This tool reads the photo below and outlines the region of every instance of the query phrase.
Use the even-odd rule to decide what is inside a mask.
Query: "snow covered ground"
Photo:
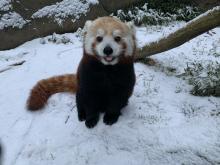
[[[174,164],[189,165],[193,164],[206,165],[220,164],[220,98],[210,97],[197,97],[190,94],[191,87],[182,79],[176,76],[184,72],[188,62],[211,59],[219,61],[219,57],[214,58],[206,53],[213,48],[213,44],[220,43],[220,27],[194,39],[178,48],[157,55],[153,57],[158,63],[154,66],[147,66],[139,63],[135,64],[137,81],[133,95],[128,106],[123,110],[123,114],[117,123],[111,126],[104,125],[101,118],[95,129],[87,129],[83,123],[78,121],[76,112],[75,95],[65,94],[57,94],[52,97],[43,111],[31,113],[26,110],[25,104],[30,90],[38,80],[59,74],[75,72],[82,53],[82,44],[77,33],[71,34],[57,35],[58,39],[65,35],[72,41],[66,44],[49,42],[50,35],[44,39],[36,39],[11,50],[0,51],[0,136],[4,149],[4,165],[117,165],[155,165]],[[155,40],[183,25],[183,23],[179,23],[166,27],[159,27],[137,28],[138,45]],[[171,72],[170,67],[176,70]],[[11,65],[22,63],[22,65]]]

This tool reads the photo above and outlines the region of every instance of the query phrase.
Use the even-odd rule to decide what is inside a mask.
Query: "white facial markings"
[[[90,20],[86,21],[86,22],[83,29],[86,33],[91,26],[92,24],[92,22],[93,21]]]
[[[125,56],[132,56],[133,55],[134,47],[134,43],[133,39],[131,35],[127,35],[129,36],[124,37],[124,43],[125,41],[127,48],[126,46]]]
[[[135,27],[133,22],[127,22],[126,24],[132,33],[135,34],[136,32]]]
[[[135,27],[133,22],[127,22],[126,24],[130,30],[130,33],[126,36],[124,40],[125,40],[125,42],[127,45],[127,49],[125,55],[128,56],[132,56],[134,52],[133,52],[134,50],[135,42],[133,38],[134,35],[135,37],[136,30],[135,32]]]
[[[105,33],[105,31],[104,30],[100,28],[100,29],[97,30],[97,36],[102,36],[103,37]]]
[[[128,27],[130,28],[128,29],[132,28],[130,33],[123,37],[122,38],[123,40],[126,44],[125,56],[132,56],[133,54],[134,42],[132,36],[132,35],[134,32],[134,27],[131,25],[134,25],[129,23]],[[116,30],[114,31],[113,32],[113,36],[115,37],[120,36],[121,38],[121,34],[122,35],[120,30]]]
[[[117,44],[111,36],[104,36],[103,39],[104,40],[96,45],[96,50],[99,56],[103,57],[106,56],[103,51],[105,50],[103,49],[107,46],[110,46],[113,50],[113,52],[111,56],[116,57],[120,55],[122,47],[121,49],[121,45]]]
[[[93,49],[92,45],[95,39],[95,37],[91,35],[91,32],[89,35],[89,31],[88,31],[85,37],[84,42],[85,46],[84,44],[86,53],[90,54],[91,55],[95,54],[93,53]]]
[[[93,21],[88,20],[85,24],[83,30],[85,34],[84,35],[84,46],[86,53],[91,54],[93,54],[92,48],[92,44],[94,40],[94,37],[92,36],[90,31],[88,30],[91,28]]]
[[[113,32],[113,36],[116,37],[117,36],[121,36],[121,31],[119,30],[114,30]]]
[[[103,58],[101,58],[101,62],[105,65],[114,65],[118,63],[119,59],[117,58],[116,58],[110,62],[107,61]]]
[[[106,65],[113,65],[117,64],[120,58],[118,57],[123,53],[121,52],[125,53],[124,56],[132,56],[134,52],[135,42],[133,36],[135,36],[135,32],[134,25],[131,23],[126,23],[126,26],[130,29],[125,31],[124,31],[120,29],[114,29],[110,33],[109,28],[102,27],[96,29],[95,25],[95,21],[87,21],[84,28],[86,32],[84,38],[84,44],[85,52],[90,55],[97,55],[102,63]],[[113,51],[113,53],[109,55],[110,57],[109,56],[109,60],[104,52],[104,48],[108,46],[111,47]],[[115,38],[120,37],[119,40]],[[100,38],[97,37],[102,37],[100,41]],[[125,47],[123,46],[126,45]],[[111,59],[112,56],[112,61]]]

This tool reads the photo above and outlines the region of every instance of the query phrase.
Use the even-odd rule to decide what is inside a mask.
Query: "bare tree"
[[[203,34],[203,33],[208,31],[219,26],[220,26],[220,6],[217,6],[201,15],[189,22],[184,26],[176,31],[168,35],[168,36],[157,41],[152,42],[139,49],[136,57],[135,58],[137,61],[146,57],[159,53],[175,48],[194,38],[199,35]]]

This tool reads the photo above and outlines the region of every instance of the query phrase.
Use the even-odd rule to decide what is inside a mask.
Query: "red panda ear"
[[[133,22],[127,22],[126,24],[132,32],[134,35],[136,31],[135,32],[135,27]]]
[[[92,23],[92,22],[93,21],[90,20],[86,21],[86,22],[83,29],[85,33],[86,32],[87,32]]]

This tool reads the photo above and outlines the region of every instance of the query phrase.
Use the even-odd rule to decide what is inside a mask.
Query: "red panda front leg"
[[[76,95],[76,104],[78,113],[78,117],[79,121],[85,121],[86,119],[86,114],[84,106],[83,108],[83,103],[81,99],[80,98],[79,92],[77,92]]]
[[[119,110],[117,113],[107,113],[109,112],[105,113],[103,120],[103,122],[107,125],[111,125],[117,122],[118,119],[121,114]]]
[[[89,102],[84,102],[84,104],[86,115],[85,126],[86,124],[87,128],[93,128],[98,123],[99,119],[99,113],[100,115],[99,107],[96,105],[92,103],[93,104],[89,104],[90,100]],[[97,101],[96,103],[98,103]]]
[[[118,119],[121,114],[121,109],[127,105],[128,103],[129,96],[128,95],[124,95],[123,92],[124,91],[119,91],[112,95],[112,96],[108,105],[108,109],[107,107],[103,120],[104,123],[108,125],[111,125],[117,122]]]
[[[87,128],[92,128],[98,123],[99,119],[100,108],[98,102],[99,104],[98,98],[96,98],[96,95],[90,95],[90,92],[84,92],[84,93],[80,90],[78,90],[76,94],[76,101],[78,113],[78,117],[80,121],[84,121],[85,119],[85,124]]]
[[[97,125],[97,124],[99,120],[99,114],[94,108],[94,112],[91,108],[90,110],[86,111],[87,112],[86,115],[86,119],[85,124],[87,128],[92,128]]]

